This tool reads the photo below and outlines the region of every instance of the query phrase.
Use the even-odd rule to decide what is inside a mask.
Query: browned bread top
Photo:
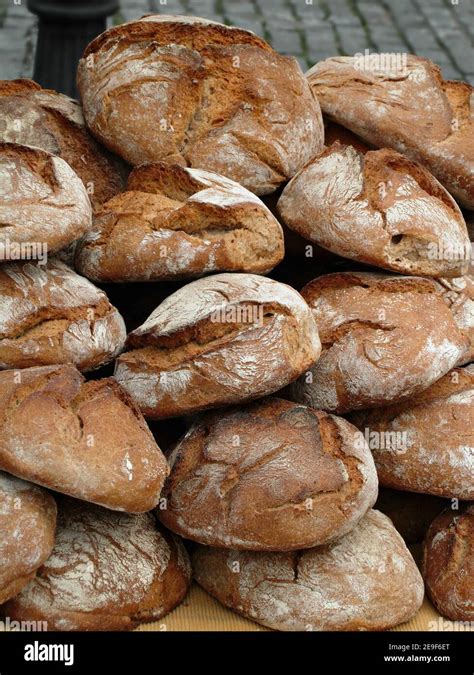
[[[424,543],[422,570],[429,595],[435,606],[442,615],[453,620],[474,621],[474,504],[464,504],[458,510],[448,509],[434,519],[429,529]]]
[[[80,370],[87,371],[106,363],[122,350],[126,336],[126,329],[122,318],[117,309],[112,306],[104,292],[57,259],[51,258],[45,265],[29,262],[4,264],[0,266],[0,368],[24,368],[32,366],[74,362]]]
[[[0,471],[0,605],[17,594],[34,575],[50,554],[53,547],[56,522],[56,505],[54,499],[45,490]]]
[[[332,120],[348,128],[368,143],[377,147],[390,147],[424,164],[466,208],[474,208],[474,139],[471,106],[472,87],[467,83],[442,80],[440,68],[426,58],[408,55],[406,64],[393,70],[359,62],[357,57],[333,57],[316,64],[307,74],[308,80],[321,105],[323,112]]]
[[[119,158],[112,156],[96,142],[86,129],[81,108],[76,101],[55,91],[41,88],[37,83],[27,79],[0,81],[0,140],[38,147],[60,157],[69,164],[83,182],[94,208],[110,198],[122,189],[125,177],[126,167]]]
[[[36,257],[32,244],[40,245],[49,254],[67,245],[84,234],[91,226],[91,204],[84,185],[78,176],[65,161],[39,148],[0,141],[0,221],[2,225],[0,235],[0,250],[1,260],[16,260],[21,258]],[[26,254],[20,246],[31,246]]]
[[[422,578],[408,549],[388,518],[378,511],[369,510],[367,514],[350,532],[333,543],[305,550],[286,553],[225,550],[199,546],[193,553],[193,567],[196,580],[207,591],[225,605],[245,616],[273,629],[285,631],[316,631],[383,630],[408,620],[416,614],[423,601],[424,590]]]
[[[163,492],[164,506],[156,510],[165,526],[185,537],[212,546],[253,550],[295,550],[323,544],[338,538],[353,528],[375,502],[377,491],[377,478],[371,454],[360,433],[343,419],[277,398],[269,398],[246,406],[209,414],[195,422],[170,456],[171,473]]]
[[[141,414],[132,401],[113,378],[86,381],[73,365],[62,365],[0,372],[0,467],[15,475],[63,493],[113,509],[131,512],[146,512],[157,505],[163,483],[168,472],[168,466]]]
[[[141,623],[155,620],[166,614],[184,598],[189,586],[191,571],[186,552],[182,544],[159,527],[153,515],[148,513],[139,515],[121,514],[78,501],[61,499],[59,503],[58,527],[55,545],[52,554],[42,567],[36,579],[4,607],[7,615],[16,620],[47,621],[49,630],[129,630]]]
[[[283,233],[279,222],[256,196],[234,181],[210,172],[160,162],[136,167],[130,175],[126,191],[111,199],[96,212],[92,229],[79,243],[76,252],[76,268],[94,281],[123,281],[168,280],[199,276],[205,273],[219,271],[242,271],[266,273],[282,260],[284,254]]]
[[[302,169],[286,186],[278,202],[278,210],[284,223],[304,237],[342,256],[398,272],[428,276],[459,276],[467,272],[471,255],[471,247],[465,222],[460,210],[453,198],[423,166],[390,149],[361,152],[352,145],[344,145],[336,141]]]
[[[458,326],[462,331],[466,332],[470,340],[470,347],[466,353],[461,357],[460,362],[456,365],[462,365],[470,362],[474,360],[474,268],[470,273],[458,278],[443,278],[437,279],[442,296],[446,303],[450,308]]]
[[[100,140],[133,164],[162,160],[205,169],[230,177],[258,194],[269,193],[290,177],[321,149],[323,137],[322,121],[319,107],[295,58],[280,55],[261,39],[251,32],[196,18],[151,15],[106,31],[90,44],[79,64],[78,82],[88,126]]]

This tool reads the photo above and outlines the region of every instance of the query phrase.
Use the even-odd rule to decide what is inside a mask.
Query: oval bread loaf
[[[196,581],[207,591],[225,605],[256,622],[280,631],[321,631],[384,630],[408,620],[414,616],[422,604],[424,590],[422,578],[410,553],[389,519],[378,511],[370,510],[353,530],[332,544],[302,551],[270,553],[216,549],[200,546],[193,552],[193,568]]]
[[[168,280],[197,277],[206,273],[220,271],[268,272],[283,259],[284,249],[282,228],[274,216],[255,195],[230,179],[203,170],[191,169],[164,163],[154,163],[135,168],[129,177],[127,190],[107,202],[95,215],[93,227],[79,243],[76,252],[76,269],[94,281],[117,282]]]
[[[113,509],[131,512],[144,512],[156,507],[168,469],[166,461],[138,409],[113,378],[85,382],[83,377],[72,364],[0,372],[0,467],[13,474],[63,493]]]
[[[252,550],[295,550],[319,545],[338,538],[353,528],[375,502],[378,482],[371,454],[361,434],[343,419],[277,398],[271,398],[240,408],[209,414],[195,422],[170,456],[171,473],[166,483],[157,513],[164,524],[173,531],[189,539],[213,546]]]
[[[259,398],[277,391],[296,378],[316,361],[321,350],[316,323],[306,303],[295,290],[286,285],[258,275],[230,273],[210,276],[188,284],[165,299],[141,326],[129,334],[127,342],[129,349],[116,360],[115,377],[135,400],[145,415],[155,419],[176,416]]]
[[[165,615],[183,600],[189,588],[191,573],[188,557],[181,542],[159,527],[153,515],[148,513],[138,515],[120,514],[74,500],[60,500],[59,505],[58,526],[55,545],[51,555],[41,568],[36,578],[25,587],[21,593],[4,607],[6,614],[16,621],[45,621],[49,630],[74,631],[110,630],[115,631],[131,630],[140,624],[156,620]]]
[[[263,39],[251,32],[194,17],[152,15],[109,29],[88,45],[78,66],[78,83],[88,127],[100,141],[134,165],[162,160],[208,170],[232,178],[257,194],[270,193],[294,174],[322,148],[323,130],[320,109],[295,58],[277,54]]]
[[[49,556],[53,547],[56,524],[56,505],[54,499],[45,490],[0,471],[0,605],[19,593],[22,588],[33,578],[37,570]]]

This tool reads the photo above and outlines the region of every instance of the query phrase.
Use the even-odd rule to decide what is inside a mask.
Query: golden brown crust
[[[448,509],[434,519],[429,529],[424,543],[423,556],[423,575],[429,595],[434,605],[442,615],[452,620],[469,621],[474,622],[474,506],[465,504],[458,510]]]
[[[13,620],[46,621],[49,630],[131,630],[140,624],[161,618],[182,601],[189,587],[191,572],[186,552],[180,541],[159,528],[152,514],[133,515],[116,513],[77,501],[61,499],[56,542],[52,554],[40,570],[37,577],[15,598],[8,603],[4,609]]]
[[[163,492],[164,505],[156,511],[162,522],[174,532],[203,544],[220,547],[251,550],[297,550],[323,544],[338,538],[354,527],[376,500],[377,478],[371,455],[360,433],[343,419],[277,398],[269,398],[245,407],[209,414],[195,422],[169,457],[171,472]]]
[[[0,605],[17,594],[35,575],[37,570],[49,556],[53,547],[56,524],[56,505],[53,497],[39,487],[23,481],[0,471]]]
[[[71,365],[32,368],[18,371],[4,371],[0,373],[0,467],[15,475],[63,493],[113,509],[131,512],[144,512],[156,507],[168,469],[166,461],[135,404],[113,378],[85,382],[81,374]]]

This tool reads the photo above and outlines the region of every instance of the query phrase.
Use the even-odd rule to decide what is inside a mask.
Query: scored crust
[[[181,19],[171,16],[149,16],[106,31],[88,46],[78,66],[78,83],[89,128],[103,143],[133,164],[161,160],[205,169],[231,178],[258,194],[269,194],[295,173],[322,148],[323,130],[319,106],[295,58],[278,55],[265,41],[248,31],[198,19]]]
[[[233,181],[213,173],[160,162],[136,167],[130,175],[126,191],[111,199],[96,212],[92,229],[80,242],[76,250],[76,268],[93,281],[135,281],[168,280],[197,276],[210,272],[227,271],[268,272],[282,260],[284,254],[283,233],[279,222],[255,195]]]
[[[128,335],[127,345],[131,349],[117,358],[115,376],[136,401],[145,415],[154,418],[170,417],[258,398],[277,391],[296,378],[319,358],[320,344],[316,324],[307,305],[297,291],[286,285],[258,275],[233,273],[215,275],[192,282],[166,298],[141,326]]]
[[[459,276],[467,272],[471,250],[467,229],[461,212],[453,198],[424,167],[389,149],[361,152],[354,147],[336,141],[300,171],[285,188],[278,202],[278,210],[285,224],[306,238],[342,256],[401,273],[431,276]]]

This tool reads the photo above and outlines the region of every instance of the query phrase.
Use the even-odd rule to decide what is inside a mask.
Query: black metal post
[[[53,89],[73,97],[77,97],[76,80],[77,64],[87,44],[106,29],[106,17],[116,12],[119,6],[118,0],[27,0],[28,9],[39,17],[39,29],[35,55],[34,80],[44,87]]]

